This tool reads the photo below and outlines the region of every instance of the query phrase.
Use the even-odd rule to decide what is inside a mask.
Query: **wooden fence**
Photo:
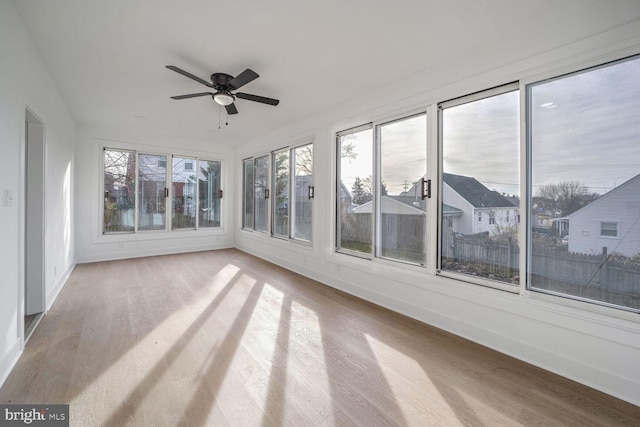
[[[531,283],[532,287],[633,308],[640,309],[640,264],[622,261],[609,255],[606,247],[602,248],[602,253],[594,255],[572,253],[534,246],[531,261]],[[515,243],[499,244],[493,243],[485,236],[460,236],[449,232],[442,246],[443,264],[459,266],[461,270],[472,269],[475,274],[486,276],[490,274],[501,280],[508,281],[518,274],[520,251]]]

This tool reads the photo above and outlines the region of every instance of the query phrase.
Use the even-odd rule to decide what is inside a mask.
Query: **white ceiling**
[[[442,65],[473,70],[473,57],[489,54],[500,66],[640,19],[640,0],[386,0],[231,0],[14,0],[15,5],[75,117],[79,124],[172,135],[236,145],[372,91],[394,91],[394,81]],[[173,101],[169,96],[206,91],[206,87],[166,69],[164,65],[176,65],[206,80],[213,71],[235,75],[250,67],[261,76],[240,91],[281,99],[276,108],[239,99],[236,104],[240,114],[229,118],[230,125],[217,130],[219,109],[210,97]]]

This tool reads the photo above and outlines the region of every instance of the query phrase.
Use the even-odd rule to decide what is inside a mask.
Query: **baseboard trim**
[[[139,258],[143,257],[167,255],[180,253],[199,252],[213,250],[236,248],[233,243],[221,243],[219,244],[213,244],[165,248],[159,249],[133,250],[105,253],[97,255],[91,255],[80,258],[77,261],[78,264],[104,261],[110,261],[124,259]]]
[[[20,344],[20,338],[18,338],[13,344],[8,351],[3,357],[0,361],[0,388],[2,386],[12,371],[19,359],[22,353],[22,350]]]
[[[74,261],[60,278],[51,291],[47,293],[46,300],[46,304],[45,311],[49,311],[64,286],[69,278],[75,267],[76,263]]]

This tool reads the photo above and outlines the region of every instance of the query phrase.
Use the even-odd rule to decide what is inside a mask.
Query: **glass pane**
[[[243,176],[243,228],[253,229],[254,223],[254,163],[253,159],[243,161],[243,167],[244,171]]]
[[[274,154],[274,174],[275,196],[275,201],[273,205],[273,218],[274,228],[273,233],[280,236],[289,237],[289,182],[290,178],[289,173],[290,163],[289,154],[289,150],[285,150]]]
[[[442,112],[443,163],[441,219],[441,270],[512,284],[519,283],[519,258],[518,235],[520,190],[519,181],[519,90],[506,93],[446,108]]]
[[[422,200],[421,184],[426,172],[426,114],[421,115],[385,124],[379,126],[381,176],[378,183],[379,229],[379,256],[423,265],[425,261],[425,245],[426,201]]]
[[[372,234],[373,229],[372,206],[373,191],[372,178],[373,133],[371,128],[338,135],[338,150],[340,167],[338,181],[338,210],[337,245],[339,249],[346,249],[366,254],[372,254]]]
[[[304,146],[293,149],[295,185],[293,191],[293,197],[294,201],[291,214],[293,219],[292,228],[292,238],[301,240],[311,241],[312,237],[312,203],[313,199],[310,196],[310,187],[313,187],[313,145],[309,144]]]
[[[198,177],[199,181],[199,215],[198,228],[216,227],[220,227],[220,214],[221,202],[220,198],[221,180],[221,162],[217,161],[198,160],[199,169],[199,173]]]
[[[134,212],[135,202],[135,152],[104,149],[104,198],[103,233],[118,232],[133,232],[135,228],[134,224],[135,218]]]
[[[640,143],[640,122],[638,114],[640,109],[640,59],[637,58],[539,83],[529,87],[531,171],[531,224],[529,238],[531,243],[529,285],[531,289],[560,294],[575,298],[601,302],[640,311]]]
[[[255,159],[254,200],[254,229],[260,231],[268,231],[268,162],[269,164],[268,155]]]
[[[167,171],[166,164],[166,156],[143,154],[139,154],[138,161],[138,230],[164,230],[166,227],[165,192]]]
[[[193,165],[194,159],[186,159],[177,157],[173,157],[172,170],[172,229],[195,229],[196,223],[196,180]]]

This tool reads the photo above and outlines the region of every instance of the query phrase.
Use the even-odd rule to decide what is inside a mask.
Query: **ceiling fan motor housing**
[[[220,90],[229,91],[228,83],[235,77],[225,73],[213,73],[211,76],[212,83],[216,89]]]

